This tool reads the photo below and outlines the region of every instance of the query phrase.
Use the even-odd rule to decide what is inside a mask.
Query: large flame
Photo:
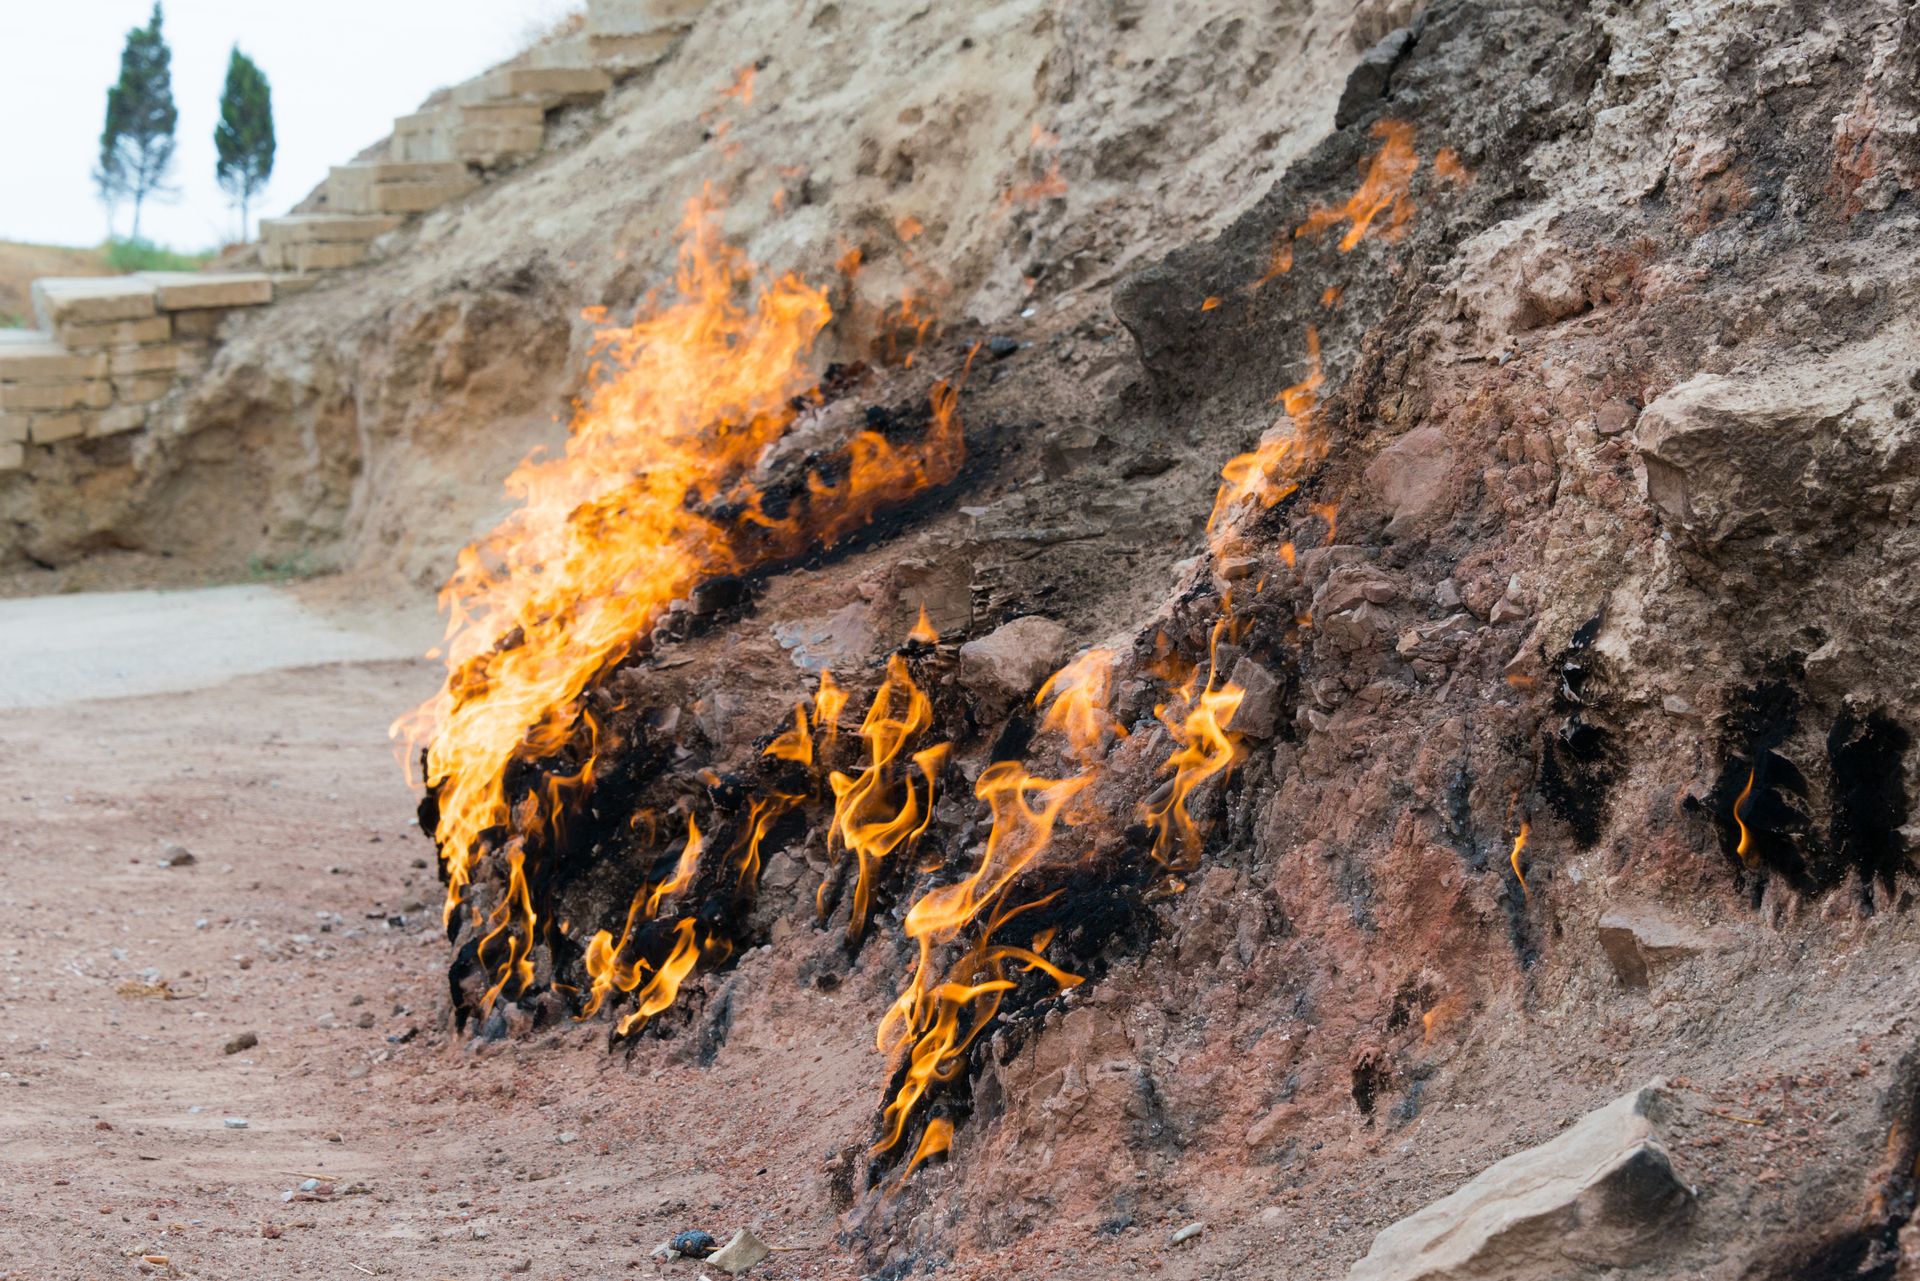
[[[1142,816],[1153,834],[1153,857],[1169,869],[1186,871],[1198,865],[1204,838],[1189,809],[1190,797],[1200,785],[1230,769],[1243,753],[1239,737],[1228,728],[1244,696],[1244,689],[1230,681],[1220,681],[1216,657],[1219,643],[1232,621],[1230,601],[1212,631],[1207,684],[1196,693],[1191,682],[1180,693],[1182,708],[1160,705],[1155,712],[1177,745],[1162,768],[1172,776],[1141,805]]]
[[[900,759],[907,746],[932,724],[931,704],[914,682],[903,657],[897,654],[888,661],[885,678],[875,692],[859,733],[868,751],[868,764],[855,775],[835,770],[828,776],[836,806],[828,834],[828,848],[849,850],[855,858],[853,904],[848,927],[849,939],[858,939],[864,931],[878,868],[896,849],[917,839],[932,819],[934,789],[948,750],[945,744],[932,745],[912,753],[911,768],[903,768]],[[914,773],[918,773],[924,786],[916,787]]]
[[[450,921],[483,855],[559,822],[568,796],[590,785],[599,727],[579,706],[583,690],[635,650],[667,606],[708,577],[745,571],[814,546],[831,546],[882,508],[951,478],[965,455],[954,386],[933,387],[931,420],[921,441],[903,447],[868,429],[807,476],[805,493],[772,512],[753,479],[754,469],[793,423],[811,386],[805,359],[831,315],[824,293],[790,274],[765,282],[741,253],[721,240],[711,207],[697,200],[689,204],[672,297],[649,305],[633,326],[602,331],[591,389],[579,404],[562,456],[525,460],[507,481],[520,506],[487,537],[464,550],[440,600],[448,613],[447,683],[437,698],[394,725],[414,749],[426,742],[425,781],[435,794]],[[544,811],[516,810],[505,785],[512,761],[549,759],[569,750],[586,764],[565,779],[547,779]],[[513,951],[501,971],[525,975],[536,917],[509,855],[511,918],[494,920],[492,934]],[[842,695],[823,677],[814,724],[831,723]]]

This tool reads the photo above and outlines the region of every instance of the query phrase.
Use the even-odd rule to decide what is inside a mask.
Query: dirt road
[[[311,666],[246,675],[195,690],[0,710],[0,806],[6,814],[0,912],[0,1275],[6,1277],[601,1277],[657,1268],[648,1252],[671,1232],[699,1226],[721,1237],[748,1223],[789,1250],[754,1271],[761,1278],[858,1275],[858,1268],[829,1245],[834,1216],[819,1194],[818,1131],[860,1132],[869,1098],[832,1065],[800,1072],[777,1089],[778,1115],[738,1102],[754,1065],[751,1028],[734,1038],[748,1049],[703,1072],[670,1042],[646,1044],[631,1061],[605,1052],[605,1026],[577,1027],[477,1048],[445,1027],[445,947],[431,846],[412,825],[412,803],[386,741],[387,722],[435,687],[430,664],[394,661]],[[191,853],[190,865],[165,865],[170,845]]]

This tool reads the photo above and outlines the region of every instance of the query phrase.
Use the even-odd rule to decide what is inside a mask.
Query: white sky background
[[[525,47],[538,32],[578,5],[577,0],[163,0],[163,30],[172,49],[173,90],[179,114],[172,182],[180,194],[166,203],[147,202],[142,214],[142,236],[184,250],[206,249],[236,236],[238,222],[214,177],[216,155],[212,138],[230,50],[235,42],[264,70],[272,89],[278,150],[271,182],[254,204],[254,216],[282,213],[326,176],[326,172],[390,131],[393,118],[412,111],[433,89],[465,79]],[[105,214],[91,180],[109,87],[116,79],[126,31],[147,21],[152,0],[0,0],[0,240],[76,245],[96,245],[106,234]],[[115,219],[118,234],[127,234],[132,208],[124,202]]]

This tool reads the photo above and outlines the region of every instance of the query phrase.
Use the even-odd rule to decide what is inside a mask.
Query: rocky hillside
[[[239,327],[115,511],[93,534],[217,559],[308,546],[357,571],[428,581],[501,510],[497,478],[590,391],[588,302],[624,309],[662,283],[683,200],[709,183],[727,198],[722,228],[756,260],[821,282],[834,315],[814,354],[822,380],[793,403],[800,443],[754,456],[764,527],[824,511],[859,430],[951,463],[863,523],[737,561],[602,650],[580,687],[517,721],[489,825],[450,823],[464,763],[442,761],[421,817],[450,861],[451,1019],[483,1041],[602,1019],[636,1065],[680,1056],[714,1070],[779,1137],[776,1176],[814,1190],[877,1275],[1854,1278],[1910,1275],[1920,1092],[1913,1027],[1912,685],[1905,627],[1920,358],[1912,331],[1920,14],[1895,0],[1642,6],[1457,0],[1424,8],[1012,5],[979,11],[741,1],[704,12],[678,51],[579,125],[580,143],[420,226],[412,253]],[[461,655],[444,714],[512,697],[517,658],[565,602]],[[868,1102],[814,1121],[779,1106],[826,1090]],[[899,359],[903,288],[939,320]],[[735,494],[687,494],[704,522],[739,518]],[[603,1141],[636,1140],[660,1119],[613,1115]],[[823,713],[823,669],[849,696]]]
[[[908,290],[947,324],[980,323],[1053,329],[1101,311],[1114,280],[1192,237],[1225,225],[1325,131],[1344,70],[1406,7],[1295,4],[1255,13],[1208,0],[1181,5],[1005,4],[982,13],[905,10],[885,3],[711,4],[667,57],[599,104],[552,123],[542,158],[406,229],[381,266],[330,279],[310,295],[234,326],[213,369],[138,446],[103,444],[8,507],[27,557],[54,566],[98,548],[132,548],[210,566],[282,561],[400,573],[415,586],[438,584],[457,549],[502,511],[500,479],[532,446],[552,442],[585,373],[595,317],[623,318],[667,277],[686,200],[707,192],[726,204],[725,231],[765,266],[830,282],[850,249],[860,251],[859,278],[840,295],[823,357],[864,354],[879,316]],[[90,495],[86,504],[55,501],[77,485]]]

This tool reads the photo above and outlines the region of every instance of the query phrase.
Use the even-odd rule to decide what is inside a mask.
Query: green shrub
[[[211,253],[186,254],[164,248],[144,239],[116,239],[108,242],[104,248],[108,263],[116,272],[127,273],[138,271],[198,271],[213,257]]]

